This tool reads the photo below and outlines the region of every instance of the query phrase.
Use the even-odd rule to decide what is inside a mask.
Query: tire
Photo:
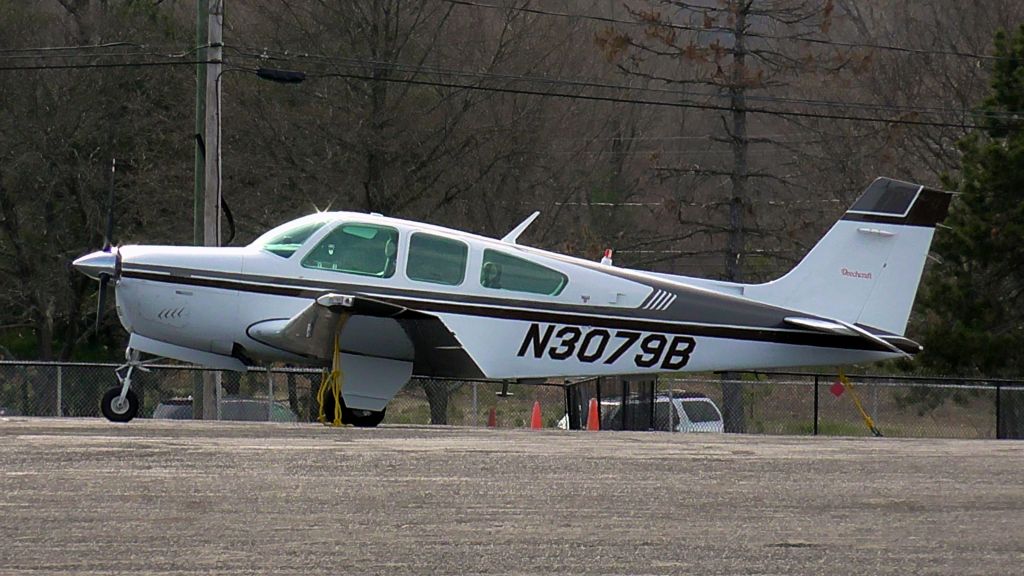
[[[357,427],[377,427],[384,419],[386,410],[375,411],[355,409],[351,409],[346,406],[343,397],[341,399],[341,418],[343,423]],[[324,410],[324,415],[326,423],[332,423],[334,419],[335,411],[334,399],[332,394],[325,394],[323,405]]]
[[[385,416],[386,410],[376,411],[353,409],[349,409],[343,405],[342,410],[342,418],[344,423],[351,424],[356,427],[376,427],[382,422]]]
[[[100,407],[102,413],[109,421],[122,423],[131,421],[138,414],[139,406],[139,401],[137,396],[130,388],[127,392],[123,406],[118,406],[118,401],[121,391],[120,387],[110,388],[103,396]]]

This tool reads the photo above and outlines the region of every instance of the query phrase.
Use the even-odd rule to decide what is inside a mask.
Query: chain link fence
[[[535,402],[540,404],[544,427],[586,428],[591,397],[598,403],[601,429],[716,431],[773,434],[865,436],[872,434],[854,400],[854,396],[882,434],[889,437],[1024,438],[1024,381],[878,376],[850,376],[852,388],[836,387],[836,375],[792,373],[730,373],[730,380],[718,375],[700,375],[684,378],[603,378],[524,385],[497,381],[412,379],[389,404],[384,424],[440,424],[468,426],[528,427]],[[99,399],[105,391],[118,385],[113,364],[50,363],[0,361],[0,416],[44,416],[99,417]],[[220,419],[302,422],[316,421],[315,397],[322,376],[319,369],[254,369],[246,373],[222,372],[218,411]],[[193,418],[191,397],[201,395],[203,371],[192,367],[159,365],[134,373],[133,388],[141,401],[140,418]],[[739,388],[740,394],[722,394],[728,387]],[[729,406],[724,398],[740,399]]]
[[[708,397],[728,416],[729,411],[740,429],[727,431],[782,435],[868,436],[872,434],[857,403],[885,437],[970,438],[1024,438],[1024,381],[1011,380],[860,375],[848,377],[851,387],[842,387],[836,374],[771,373],[743,373],[740,378],[727,381],[713,375],[701,378],[669,379],[660,381],[663,389],[681,389]],[[728,406],[723,401],[723,386],[740,386],[740,406]]]
[[[541,402],[544,426],[555,427],[564,414],[565,390],[561,384],[525,385],[496,381],[413,378],[389,403],[384,424],[441,424],[471,426],[523,427],[530,423],[534,402]],[[109,389],[119,385],[114,372],[115,364],[16,362],[0,362],[0,416],[43,416],[100,417],[99,398]],[[306,422],[317,420],[318,410],[315,400],[323,373],[316,369],[279,368],[270,370],[255,368],[245,373],[220,371],[221,391],[217,402],[220,419]],[[131,387],[140,399],[140,418],[192,419],[192,397],[201,397],[203,374],[216,372],[185,366],[147,365],[146,371],[135,370]]]

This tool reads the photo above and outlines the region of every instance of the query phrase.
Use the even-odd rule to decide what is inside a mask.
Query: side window
[[[386,278],[390,278],[394,274],[397,257],[398,231],[394,228],[365,224],[342,224],[330,232],[309,253],[301,262],[304,267]]]
[[[487,249],[484,253],[480,279],[481,285],[487,288],[523,292],[553,296],[560,294],[568,283],[568,278],[564,274],[521,258],[496,251]]]
[[[465,275],[468,255],[468,248],[464,243],[446,238],[423,233],[416,233],[411,236],[409,248],[406,273],[409,279],[413,280],[454,286],[462,283]]]

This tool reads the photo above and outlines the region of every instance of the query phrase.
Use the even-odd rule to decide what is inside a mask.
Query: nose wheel
[[[130,421],[137,416],[140,405],[139,399],[135,392],[130,389],[133,372],[137,369],[144,371],[149,371],[143,365],[139,351],[130,348],[126,350],[126,363],[114,370],[120,386],[109,389],[102,398],[100,404],[101,412],[109,421],[122,423]]]
[[[139,405],[138,397],[135,392],[129,389],[122,399],[121,387],[115,387],[108,390],[104,395],[101,401],[101,412],[107,419],[113,422],[128,422],[138,415]]]

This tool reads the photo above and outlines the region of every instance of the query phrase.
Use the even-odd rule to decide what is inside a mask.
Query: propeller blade
[[[104,235],[104,242],[102,251],[109,252],[112,246],[112,238],[114,223],[114,194],[116,167],[116,159],[112,159],[111,168],[110,182],[107,207],[108,207],[106,225]]]
[[[105,309],[106,295],[108,284],[111,277],[107,274],[100,274],[99,281],[98,304],[95,325],[95,331],[98,335]]]

